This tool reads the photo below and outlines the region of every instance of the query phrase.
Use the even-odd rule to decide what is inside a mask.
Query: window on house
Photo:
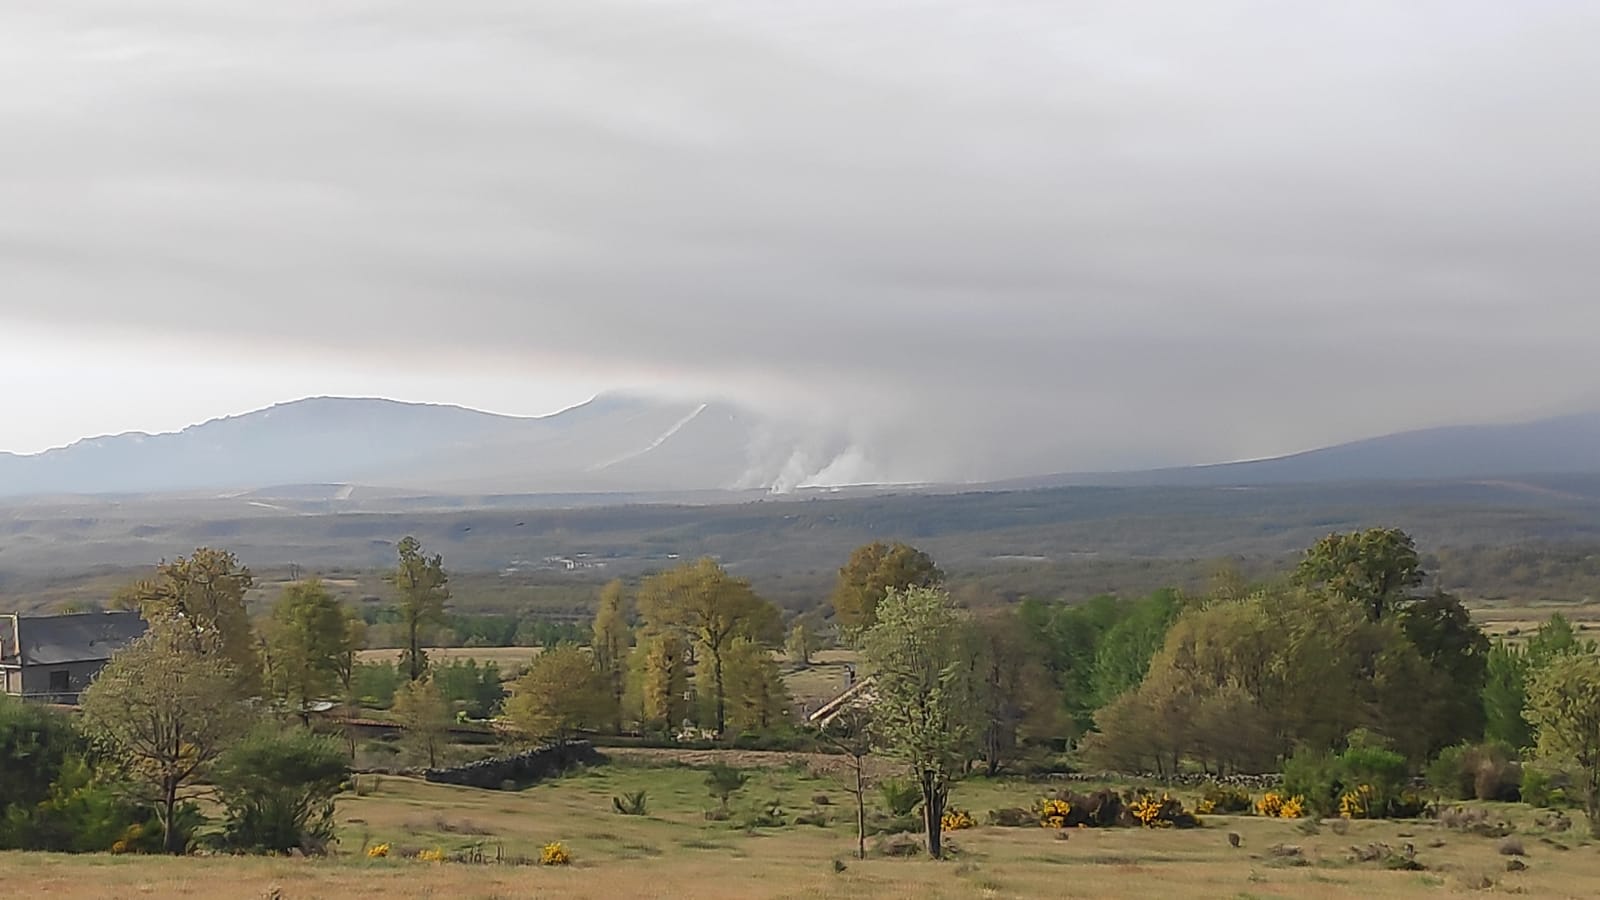
[[[70,676],[69,670],[54,670],[49,673],[49,690],[53,693],[65,693],[71,691]]]

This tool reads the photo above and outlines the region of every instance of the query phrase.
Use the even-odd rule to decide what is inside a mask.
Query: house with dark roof
[[[78,696],[114,653],[144,633],[147,625],[137,612],[108,612],[48,616],[0,615],[0,688],[7,694],[45,702],[75,704]]]

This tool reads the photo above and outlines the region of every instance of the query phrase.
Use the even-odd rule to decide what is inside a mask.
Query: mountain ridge
[[[451,404],[411,402],[378,397],[306,397],[161,433],[131,432],[93,437],[34,454],[0,453],[0,496],[246,492],[287,485],[336,484],[440,494],[662,494],[712,491],[785,493],[807,487],[829,487],[828,476],[840,461],[871,457],[873,448],[856,445],[840,431],[813,423],[781,419],[720,399],[682,400],[609,392],[544,416],[515,416]],[[1398,432],[1266,459],[1150,470],[1027,475],[965,486],[999,490],[1076,485],[1198,487],[1504,477],[1559,474],[1600,474],[1600,411],[1503,424],[1455,425]],[[909,491],[936,486],[896,485]]]

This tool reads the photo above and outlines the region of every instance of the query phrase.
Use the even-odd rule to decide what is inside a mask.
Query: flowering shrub
[[[970,813],[955,807],[950,807],[941,818],[941,831],[947,832],[968,829],[977,825]]]
[[[1071,812],[1071,806],[1068,801],[1052,798],[1044,798],[1036,805],[1040,827],[1063,829],[1068,826],[1068,818]]]
[[[1249,813],[1254,806],[1250,793],[1240,788],[1223,786],[1212,783],[1206,787],[1197,806],[1197,811],[1203,814],[1210,813],[1232,814],[1237,813]]]
[[[1126,809],[1136,822],[1145,828],[1161,828],[1172,827],[1187,828],[1198,827],[1201,823],[1197,816],[1184,810],[1181,802],[1164,792],[1159,798],[1150,793],[1140,792],[1127,804]]]
[[[1352,791],[1346,792],[1340,797],[1339,806],[1339,814],[1341,818],[1348,819],[1369,818],[1375,814],[1375,805],[1373,799],[1373,790],[1370,785],[1362,784]]]
[[[1306,806],[1304,797],[1300,795],[1289,796],[1276,792],[1268,791],[1256,804],[1256,811],[1258,815],[1269,818],[1297,819],[1306,816]]]
[[[1146,795],[1138,798],[1128,805],[1128,810],[1143,827],[1156,827],[1159,820],[1163,804],[1167,797],[1158,800],[1152,796]]]
[[[559,841],[543,845],[540,858],[540,864],[547,866],[568,865],[571,861],[571,855]]]
[[[388,843],[381,843],[376,845],[369,847],[367,851],[367,856],[374,859],[388,857],[392,846]]]
[[[433,849],[425,849],[419,852],[417,858],[422,861],[435,862],[444,862],[447,856],[441,848],[435,848]]]

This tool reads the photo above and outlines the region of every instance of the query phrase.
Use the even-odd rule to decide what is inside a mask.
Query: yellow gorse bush
[[[570,864],[571,860],[570,854],[561,842],[555,842],[544,845],[542,849],[540,859],[541,865],[549,866],[566,865]]]
[[[1158,799],[1150,795],[1142,796],[1132,802],[1128,807],[1129,811],[1143,827],[1160,827],[1172,824],[1162,819],[1162,814],[1172,799],[1169,794],[1164,794]]]
[[[1367,818],[1373,812],[1373,790],[1370,785],[1362,784],[1352,791],[1344,793],[1340,798],[1339,813],[1341,817],[1346,819]]]
[[[367,856],[374,859],[387,857],[390,853],[391,845],[388,843],[381,843],[370,847],[367,851]]]
[[[1196,813],[1203,815],[1213,814],[1216,810],[1216,801],[1207,798],[1199,800],[1196,806]]]
[[[1306,812],[1304,797],[1300,795],[1287,796],[1279,793],[1268,791],[1256,804],[1257,815],[1270,818],[1297,819],[1304,817]]]
[[[952,807],[944,813],[941,819],[941,831],[947,832],[967,829],[973,827],[977,824],[968,811]]]
[[[442,848],[436,848],[432,849],[426,849],[419,852],[417,859],[430,862],[442,862],[446,861],[446,855]]]
[[[1038,807],[1041,827],[1060,829],[1066,828],[1070,808],[1069,802],[1059,799],[1047,798],[1039,802]]]

